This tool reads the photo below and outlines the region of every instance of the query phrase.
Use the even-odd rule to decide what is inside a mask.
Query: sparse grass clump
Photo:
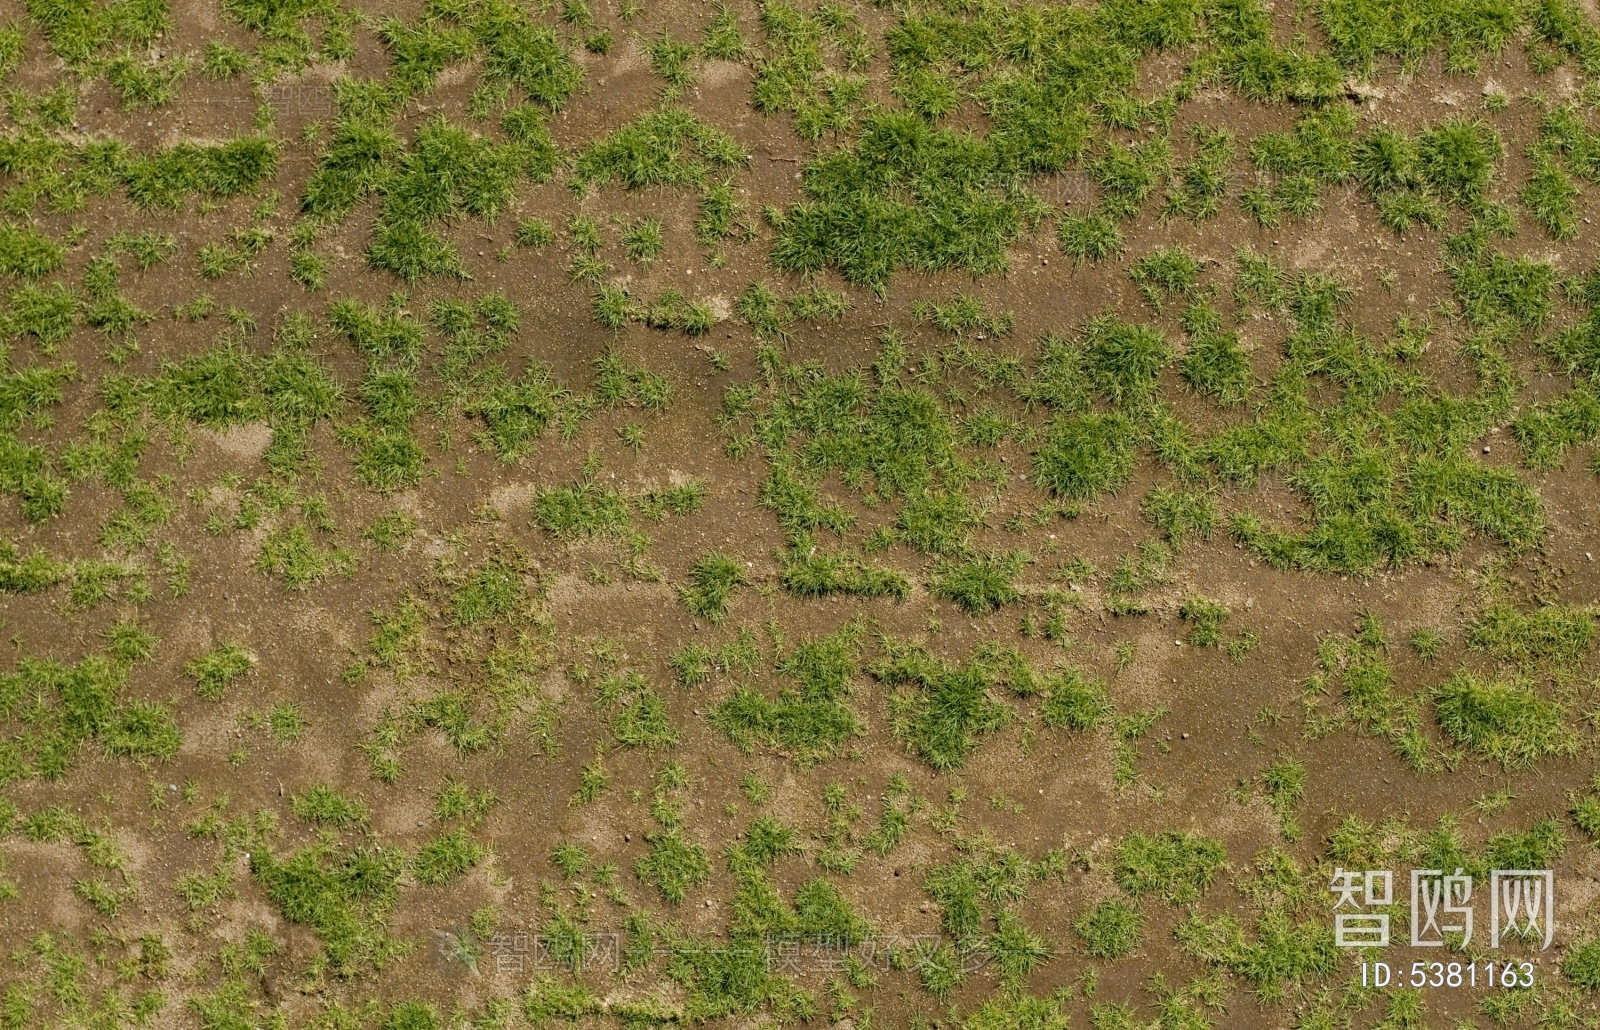
[[[251,850],[251,869],[266,894],[288,921],[309,926],[323,942],[322,964],[335,975],[348,976],[382,964],[403,950],[404,945],[387,934],[387,914],[398,897],[397,883],[407,864],[400,851],[366,844],[343,849],[322,841],[281,859],[260,845]]]
[[[1474,619],[1467,633],[1467,643],[1470,648],[1483,651],[1498,661],[1529,667],[1541,664],[1572,666],[1581,661],[1591,649],[1595,638],[1594,619],[1588,612],[1575,608],[1557,605],[1547,605],[1525,613],[1505,604],[1495,604],[1486,609]]]
[[[184,668],[185,674],[196,681],[196,690],[201,696],[210,700],[219,700],[229,686],[249,672],[254,664],[254,659],[245,651],[234,644],[224,644],[188,662]]]
[[[393,552],[402,547],[416,532],[416,521],[402,511],[394,510],[379,516],[367,529],[362,532],[362,536],[381,552]]]
[[[1180,248],[1160,248],[1135,262],[1129,270],[1129,275],[1147,301],[1159,313],[1168,299],[1173,296],[1186,297],[1192,295],[1197,286],[1200,269],[1199,262]]]
[[[703,185],[711,169],[729,168],[743,163],[749,158],[735,140],[685,111],[669,107],[644,115],[591,146],[578,156],[575,167],[580,182],[593,187],[615,181],[627,189],[661,186]]]
[[[426,842],[418,851],[411,863],[411,871],[419,883],[428,886],[445,884],[467,873],[488,855],[488,850],[469,836],[464,828],[458,828]]]
[[[681,904],[687,896],[688,890],[709,882],[711,869],[708,853],[702,845],[686,838],[677,829],[645,834],[650,852],[635,864],[635,874],[641,881],[655,886],[665,901],[672,904]]]
[[[1482,679],[1465,670],[1459,670],[1435,690],[1433,700],[1440,728],[1451,740],[1510,769],[1530,766],[1539,759],[1574,754],[1579,745],[1574,733],[1565,723],[1565,710],[1560,703],[1540,697],[1531,687],[1520,682]]]
[[[1220,841],[1194,834],[1169,831],[1151,835],[1136,831],[1125,837],[1117,846],[1114,872],[1118,885],[1135,897],[1156,893],[1177,905],[1197,899],[1213,881],[1226,860],[1226,853]]]
[[[1190,624],[1188,641],[1195,646],[1219,646],[1223,638],[1223,624],[1229,616],[1229,610],[1224,604],[1199,597],[1194,597],[1184,602],[1180,609],[1180,617]]]
[[[1091,500],[1122,487],[1132,474],[1136,456],[1134,426],[1120,414],[1088,414],[1060,416],[1051,425],[1033,459],[1034,476],[1040,484],[1061,497],[1077,500]]]
[[[1138,908],[1126,902],[1118,900],[1108,900],[1102,902],[1074,922],[1073,930],[1083,942],[1085,949],[1090,956],[1103,959],[1118,959],[1130,953],[1139,946],[1143,933],[1143,917]]]
[[[849,624],[834,634],[802,642],[775,664],[778,675],[798,682],[798,687],[785,686],[773,701],[754,688],[745,684],[710,712],[709,720],[746,753],[759,743],[785,751],[804,766],[838,755],[851,739],[865,732],[865,723],[847,702],[851,680],[858,672],[860,628]]]
[[[368,816],[366,806],[325,784],[314,784],[304,792],[291,796],[291,809],[297,817],[312,824],[342,829],[364,823]]]
[[[1236,334],[1212,330],[1198,333],[1192,339],[1180,364],[1180,371],[1185,384],[1196,392],[1224,406],[1236,406],[1246,401],[1253,379],[1253,367],[1249,355],[1240,344]]]
[[[898,571],[871,563],[851,549],[820,550],[807,536],[796,540],[796,546],[783,558],[780,580],[785,589],[797,595],[815,597],[843,594],[865,597],[888,597],[903,599],[910,593],[911,581]]]
[[[698,560],[691,572],[689,584],[680,589],[680,598],[686,610],[692,615],[708,619],[714,624],[719,623],[726,617],[730,598],[735,588],[745,582],[745,568],[737,559],[721,553],[712,552]]]
[[[1119,253],[1124,247],[1124,236],[1116,220],[1106,214],[1092,214],[1085,216],[1065,214],[1058,228],[1058,242],[1063,253],[1073,258],[1077,264],[1102,261]]]
[[[905,746],[938,770],[960,768],[981,737],[1003,726],[1011,717],[1010,709],[995,700],[990,690],[1001,681],[1000,671],[978,657],[958,667],[940,663],[919,646],[887,643],[888,656],[870,667],[873,676],[891,687],[911,688],[896,693],[890,703],[892,731]]]
[[[1192,536],[1208,539],[1217,526],[1219,519],[1218,506],[1214,495],[1208,491],[1175,490],[1159,485],[1152,488],[1141,501],[1140,508],[1141,514],[1161,531],[1174,550],[1179,549]]]
[[[974,614],[987,614],[1021,599],[1022,595],[1013,582],[1021,572],[1026,560],[1024,554],[1014,553],[979,553],[961,561],[942,560],[936,565],[929,589],[934,595],[951,601],[964,611]]]
[[[664,699],[637,672],[622,676],[606,676],[599,683],[599,700],[602,708],[611,712],[610,728],[619,745],[654,750],[670,747],[678,740],[678,733],[670,724]]]
[[[1085,675],[1078,669],[1069,669],[1047,681],[1044,690],[1044,700],[1038,711],[1045,725],[1052,727],[1067,727],[1078,730],[1092,730],[1103,724],[1112,711],[1106,686],[1103,682]]]

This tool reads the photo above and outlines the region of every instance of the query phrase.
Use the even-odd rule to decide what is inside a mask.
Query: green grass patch
[[[1026,556],[1018,552],[1005,553],[976,553],[965,559],[954,561],[941,559],[935,566],[929,585],[930,592],[936,596],[950,601],[969,614],[987,614],[1020,600],[1023,596],[1014,583],[1026,563]]]
[[[262,846],[251,851],[251,869],[264,892],[288,922],[309,926],[324,945],[311,967],[345,978],[382,965],[407,950],[404,943],[388,936],[386,916],[398,898],[398,881],[407,864],[400,851],[367,844],[344,849],[320,842],[280,859]]]
[[[709,713],[709,721],[723,732],[747,754],[757,743],[780,749],[804,767],[838,755],[852,739],[865,733],[864,721],[847,703],[852,678],[858,673],[861,628],[851,624],[830,635],[806,640],[776,662],[778,675],[797,681],[798,687],[784,687],[772,701],[752,686],[742,685]]]
[[[1433,701],[1439,725],[1448,739],[1508,769],[1527,767],[1542,759],[1576,754],[1580,743],[1565,722],[1565,709],[1560,703],[1540,697],[1531,686],[1518,682],[1480,678],[1465,669],[1457,671],[1434,691]]]
[[[1148,895],[1160,896],[1175,904],[1184,904],[1198,899],[1211,884],[1226,862],[1226,852],[1221,842],[1201,835],[1171,831],[1151,835],[1136,831],[1127,835],[1117,846],[1113,873],[1119,886],[1136,898]]]
[[[702,845],[686,838],[677,829],[645,834],[645,838],[650,847],[648,853],[636,863],[634,871],[639,880],[656,887],[665,901],[671,904],[680,904],[686,899],[688,890],[709,882],[711,869],[708,853]]]
[[[689,583],[679,589],[679,598],[685,609],[693,616],[705,618],[714,624],[720,623],[728,614],[730,599],[735,588],[746,581],[744,565],[735,558],[715,551],[701,557],[691,571]]]
[[[920,646],[887,641],[887,656],[868,667],[874,678],[899,691],[890,699],[891,728],[895,738],[937,770],[961,768],[982,737],[1009,722],[1012,711],[993,697],[991,689],[1001,681],[999,670],[979,656],[957,667],[938,661]]]
[[[254,665],[254,659],[240,647],[226,643],[193,659],[184,666],[184,673],[196,681],[196,689],[200,696],[210,700],[219,700],[228,687],[251,671]]]
[[[1143,936],[1143,915],[1137,907],[1121,900],[1108,900],[1100,903],[1073,923],[1073,930],[1083,942],[1085,950],[1091,957],[1112,960],[1120,958],[1134,951],[1139,946]]]

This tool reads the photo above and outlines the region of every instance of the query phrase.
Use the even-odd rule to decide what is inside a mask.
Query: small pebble
[[[1490,454],[1491,450],[1490,446],[1485,445],[1482,449],[1482,454]]]
[[[1181,739],[1189,739],[1189,733],[1185,732],[1181,734]]]

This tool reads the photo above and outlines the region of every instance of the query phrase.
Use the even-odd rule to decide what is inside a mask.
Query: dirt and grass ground
[[[0,15],[0,337],[0,615],[11,645],[0,680],[0,1027],[434,1030],[695,1024],[985,1030],[1594,1026],[1600,1019],[1600,777],[1595,774],[1600,522],[1600,19],[1585,0],[1105,0],[1100,5],[954,0],[897,3],[437,0],[12,0]],[[1476,934],[1443,950],[1410,948],[1409,870],[1461,870],[1477,883]],[[1334,869],[1394,870],[1391,948],[1361,952],[1333,945]],[[1490,870],[1554,870],[1554,940],[1489,942]],[[1532,986],[1410,987],[1414,960],[1530,963]],[[1363,986],[1362,959],[1407,971],[1389,988]]]

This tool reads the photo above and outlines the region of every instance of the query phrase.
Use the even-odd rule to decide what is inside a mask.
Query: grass
[[[473,789],[467,783],[449,776],[444,785],[436,795],[433,816],[439,820],[466,819],[471,826],[476,826],[500,800],[493,790],[486,788]]]
[[[1480,678],[1465,670],[1458,670],[1435,690],[1433,701],[1441,731],[1452,741],[1510,769],[1527,767],[1542,759],[1575,754],[1579,745],[1571,729],[1566,726],[1563,705],[1540,697],[1531,687],[1523,683]]]
[[[523,571],[514,556],[496,556],[480,564],[453,591],[448,602],[449,620],[455,626],[472,626],[504,619],[516,613],[524,604],[526,595],[523,583]]]
[[[950,601],[969,614],[987,614],[1023,599],[1014,582],[1026,562],[1026,556],[1018,552],[1005,553],[978,553],[960,561],[941,560],[935,567],[928,588],[936,596]]]
[[[1151,835],[1136,831],[1123,838],[1116,848],[1114,875],[1119,886],[1136,898],[1147,895],[1160,895],[1176,905],[1197,900],[1215,878],[1226,860],[1226,852],[1219,841],[1196,834],[1168,831]]]
[[[868,668],[874,678],[899,691],[890,700],[891,730],[898,741],[934,768],[940,771],[961,768],[982,737],[1008,723],[1012,712],[993,697],[991,691],[1001,678],[991,665],[977,658],[957,667],[937,661],[920,647],[886,642],[887,656]]]
[[[622,234],[622,241],[625,253],[629,259],[642,264],[653,263],[662,253],[664,248],[663,227],[661,220],[649,217],[640,219],[629,226]]]
[[[991,315],[981,299],[973,295],[957,294],[945,306],[922,300],[913,305],[912,314],[919,321],[929,322],[942,331],[958,336],[976,329],[981,339],[983,335],[1002,336],[1008,334],[1014,326],[1014,316],[1009,311]]]
[[[965,147],[956,130],[935,128],[909,112],[887,111],[863,118],[854,151],[839,151],[808,167],[803,174],[807,199],[778,214],[772,262],[781,270],[809,274],[834,266],[849,280],[882,293],[895,270],[912,267],[928,269],[958,268],[976,276],[1005,268],[1004,249],[1031,229],[1041,212],[1027,197],[1006,197],[998,188],[998,170],[992,145],[986,139]],[[898,168],[911,190],[898,196],[889,189],[890,170]]]
[[[76,292],[64,283],[56,282],[48,289],[35,284],[23,284],[12,291],[8,298],[10,309],[4,317],[3,332],[7,338],[30,337],[44,354],[53,355],[58,345],[72,333],[79,317],[81,303]]]
[[[1175,550],[1180,549],[1192,536],[1208,540],[1220,521],[1216,497],[1209,491],[1176,490],[1158,484],[1151,489],[1140,502],[1140,511],[1145,519],[1161,530],[1168,544]]]
[[[803,641],[775,663],[777,674],[798,683],[798,687],[784,687],[772,701],[750,685],[737,686],[731,696],[711,710],[708,717],[713,726],[723,731],[736,746],[748,753],[758,743],[781,750],[805,767],[838,755],[852,739],[865,733],[865,723],[847,702],[852,678],[858,673],[861,628],[848,625],[833,634]]]
[[[1437,630],[1425,627],[1414,631],[1409,638],[1409,642],[1421,661],[1432,662],[1442,653],[1446,642],[1444,637]]]
[[[1553,161],[1540,160],[1536,164],[1526,183],[1517,195],[1548,235],[1557,240],[1569,240],[1578,234],[1578,216],[1575,201],[1580,192],[1565,171]]]
[[[635,874],[641,881],[656,887],[665,902],[679,905],[686,899],[688,891],[709,881],[711,868],[708,854],[703,846],[682,836],[677,829],[645,834],[650,851],[635,864]]]
[[[626,498],[612,487],[597,485],[591,477],[573,486],[548,488],[539,491],[534,502],[533,522],[560,539],[569,540],[581,537],[614,537],[623,535],[631,526],[631,513]]]
[[[1248,352],[1240,345],[1237,334],[1219,331],[1208,325],[1193,332],[1186,352],[1180,362],[1180,373],[1185,384],[1197,393],[1225,407],[1238,406],[1248,398],[1254,379],[1253,366]]]
[[[415,535],[417,527],[414,519],[404,512],[396,510],[381,515],[362,533],[362,537],[372,543],[380,552],[389,553],[399,550]]]
[[[1054,728],[1063,726],[1079,730],[1092,730],[1103,724],[1111,712],[1111,706],[1105,684],[1074,669],[1068,669],[1048,681],[1044,689],[1044,700],[1038,710],[1044,725]]]
[[[818,286],[784,296],[767,283],[756,282],[749,285],[734,306],[734,314],[746,321],[758,337],[784,337],[795,321],[838,321],[850,310],[850,297]]]
[[[646,48],[653,71],[666,81],[667,85],[663,92],[664,97],[675,98],[694,82],[695,72],[692,63],[699,53],[699,48],[689,42],[677,39],[668,32],[664,32]]]
[[[539,218],[530,218],[519,222],[513,234],[513,240],[518,246],[533,249],[543,249],[555,242],[555,232],[548,222]]]
[[[1091,957],[1112,960],[1127,956],[1138,947],[1143,937],[1143,916],[1138,908],[1121,900],[1108,900],[1102,902],[1073,922],[1073,930],[1082,941],[1085,950]]]
[[[184,668],[185,674],[196,681],[196,690],[199,695],[210,700],[219,700],[229,686],[251,671],[256,661],[245,650],[233,644],[223,644],[190,661]]]
[[[1179,247],[1159,248],[1135,262],[1130,268],[1128,274],[1148,303],[1160,314],[1168,299],[1174,296],[1191,297],[1197,288],[1200,269],[1199,262]]]
[[[1117,221],[1106,214],[1074,215],[1065,214],[1058,226],[1057,237],[1061,251],[1080,265],[1089,262],[1101,262],[1118,254],[1124,249],[1125,239]]]
[[[354,557],[340,548],[318,548],[306,526],[298,524],[279,527],[268,532],[253,563],[255,567],[279,577],[288,589],[303,590],[337,572],[347,576],[353,571]]]
[[[368,810],[364,804],[343,794],[326,784],[313,784],[304,791],[291,796],[290,807],[295,816],[314,825],[343,829],[364,824],[368,818]]]
[[[464,875],[488,856],[489,850],[472,839],[464,828],[458,828],[432,839],[421,846],[409,864],[416,881],[425,886],[436,886],[448,883]]]
[[[1092,386],[1114,405],[1136,404],[1149,401],[1154,397],[1160,372],[1173,358],[1170,346],[1160,333],[1148,327],[1127,322],[1108,314],[1091,319],[1084,327],[1081,341],[1088,377]],[[1149,271],[1150,276],[1168,276],[1168,271]]]
[[[1234,134],[1227,131],[1196,125],[1190,129],[1194,148],[1192,160],[1177,170],[1173,184],[1168,190],[1163,207],[1163,216],[1181,215],[1198,221],[1213,217],[1220,211],[1222,201],[1228,190],[1228,172],[1237,150]]]
[[[579,154],[574,166],[579,182],[588,187],[597,187],[615,181],[628,190],[658,186],[703,186],[713,170],[730,169],[749,160],[737,141],[685,111],[668,107],[639,117]]]
[[[1274,761],[1261,775],[1262,788],[1268,804],[1279,819],[1285,838],[1292,841],[1298,839],[1300,831],[1294,817],[1295,806],[1304,798],[1307,772],[1303,764],[1291,757]]]
[[[1571,983],[1589,993],[1600,990],[1600,944],[1591,938],[1582,941],[1569,949],[1561,965],[1562,975]]]
[[[1240,867],[1171,817],[1112,827],[1106,851],[1077,857],[1116,881],[1046,928],[1028,898],[1065,858],[1024,859],[982,831],[1034,808],[1031,785],[988,783],[999,726],[1016,719],[1017,764],[1038,763],[1038,744],[1108,750],[1118,791],[1161,744],[1159,697],[1131,706],[1103,680],[1161,679],[1152,631],[1185,599],[1178,635],[1281,672],[1283,656],[1202,597],[1244,596],[1193,571],[1227,550],[1312,590],[1472,556],[1493,590],[1451,625],[1387,642],[1375,622],[1322,645],[1306,686],[1306,737],[1348,729],[1428,772],[1480,758],[1561,778],[1578,725],[1594,615],[1541,571],[1547,534],[1571,514],[1545,482],[1579,483],[1597,435],[1594,276],[1509,238],[1517,216],[1548,238],[1571,237],[1600,162],[1584,96],[1563,109],[1536,95],[1498,114],[1388,127],[1347,94],[1393,72],[1423,88],[1520,40],[1537,75],[1563,60],[1596,66],[1600,37],[1567,0],[1394,5],[1322,0],[1285,29],[1262,4],[914,5],[868,12],[826,4],[706,10],[698,23],[640,25],[642,48],[674,89],[748,66],[757,109],[808,145],[797,163],[748,160],[719,115],[625,105],[589,136],[548,128],[585,81],[580,46],[618,52],[639,4],[451,2],[367,25],[329,0],[229,0],[205,70],[245,96],[323,64],[331,112],[282,139],[264,102],[248,144],[138,144],[72,129],[93,98],[158,103],[173,62],[155,3],[33,4],[28,21],[0,31],[0,67],[17,66],[3,165],[0,480],[29,530],[0,545],[0,583],[19,613],[43,606],[98,651],[46,660],[26,617],[0,690],[0,781],[34,779],[80,821],[61,837],[86,863],[102,811],[128,846],[192,819],[198,847],[221,851],[175,883],[195,927],[225,915],[245,849],[269,912],[312,946],[274,957],[239,934],[173,966],[215,969],[209,982],[145,984],[116,928],[170,883],[132,885],[94,867],[69,874],[86,928],[22,948],[0,1023],[127,1023],[139,992],[157,986],[209,1030],[267,1023],[289,965],[315,989],[360,978],[387,1002],[329,1009],[324,1023],[418,1030],[514,1019],[503,997],[454,1012],[445,998],[387,989],[412,907],[503,885],[484,826],[517,814],[443,772],[405,792],[422,827],[397,851],[390,801],[335,780],[288,783],[286,838],[210,784],[169,791],[157,764],[207,747],[139,662],[168,655],[184,601],[150,596],[193,546],[186,509],[320,611],[385,576],[400,585],[339,664],[392,702],[351,723],[379,781],[399,786],[399,751],[420,732],[467,763],[535,736],[566,770],[544,785],[620,835],[648,808],[662,832],[632,844],[646,893],[714,904],[674,924],[631,910],[608,851],[586,830],[556,848],[533,927],[582,981],[535,979],[517,999],[530,1023],[866,1022],[879,972],[860,960],[791,981],[759,934],[806,947],[903,931],[859,919],[879,873],[926,876],[944,939],[892,959],[963,1030],[1059,1030],[1070,1004],[1021,989],[1034,975],[1077,984],[1096,1030],[1217,1021],[1230,983],[1312,1026],[1345,1018],[1318,997],[1338,976],[1314,862],[1272,847]],[[1278,223],[1355,201],[1449,267],[1403,292],[1404,267],[1337,281],[1302,251],[1289,270],[1247,253],[1224,269],[1166,219],[1210,220],[1243,189],[1245,210]],[[543,697],[573,649],[571,591],[651,572],[675,559],[682,602],[701,629],[654,650],[628,631],[582,687],[602,693],[592,714]],[[998,336],[1036,329],[993,290],[996,273],[1021,283],[1052,246],[1104,271],[1122,306],[1034,346]],[[1549,861],[1559,851],[1556,824],[1493,824],[1476,838],[1380,822],[1369,868],[1488,862]],[[770,563],[760,577],[712,531],[737,493],[663,465],[709,388],[726,460],[738,465]],[[1141,951],[1152,897],[1206,907],[1172,921],[1189,970],[1120,995],[1092,968]],[[1235,793],[1263,798],[1288,840],[1330,784],[1285,747],[1244,766]],[[347,728],[320,707],[309,730],[293,692],[240,710],[239,761],[335,741]],[[745,754],[685,797],[639,779],[651,748],[691,761],[691,705]],[[518,306],[461,275],[542,278],[598,321],[586,353],[558,346],[564,304]],[[82,756],[100,754],[164,799],[139,819],[80,794]],[[874,783],[816,769],[888,742],[943,786]],[[518,927],[507,914],[443,928],[441,959],[478,969]],[[1191,128],[1198,89],[1259,103],[1273,126]],[[587,941],[625,925],[631,991],[602,998]],[[332,301],[281,320],[250,291],[282,267]],[[171,277],[204,273],[217,300],[146,312]],[[179,255],[155,221],[222,220]],[[510,509],[469,482],[488,467],[532,499]],[[942,642],[983,612],[1000,637],[971,650]],[[1398,1027],[1426,1021],[1410,995],[1365,1017]],[[1044,203],[1063,173],[1089,175],[1093,197]],[[1407,660],[1442,661],[1458,636],[1464,656],[1415,687]],[[251,681],[207,669],[200,690],[226,701]],[[1429,313],[1393,329],[1372,315],[1389,301]],[[139,608],[168,641],[108,627]],[[859,328],[881,336],[844,359],[827,343]],[[34,81],[41,59],[74,72],[47,96]],[[861,674],[896,698],[875,726]],[[924,652],[866,634],[875,625],[927,639]],[[1083,543],[1125,529],[1138,479],[1134,544]],[[830,783],[809,823],[782,808]],[[507,541],[548,535],[537,569]],[[1586,794],[1570,802],[1578,831],[1600,825]],[[912,279],[955,272],[971,280],[901,293]],[[851,307],[857,289],[880,294],[884,317]],[[708,813],[746,831],[731,841],[701,825]],[[273,435],[265,456],[238,452],[265,424]],[[0,802],[0,826],[46,826]],[[767,625],[725,625],[765,599]],[[550,463],[606,448],[577,475]],[[1523,1009],[1561,1022],[1555,995]],[[128,207],[114,235],[101,200]]]
[[[287,921],[311,927],[323,944],[323,952],[313,964],[340,976],[349,976],[386,962],[404,948],[387,933],[387,913],[398,897],[398,881],[407,865],[400,851],[367,844],[340,850],[327,843],[318,843],[281,858],[260,847],[251,851],[251,870],[265,893]]]
[[[1041,445],[1033,456],[1033,473],[1036,481],[1058,496],[1074,500],[1090,500],[1121,488],[1131,476],[1136,458],[1133,427],[1125,417],[1115,413],[1100,414],[1089,413],[1059,417],[1052,422]]]
[[[1593,618],[1588,612],[1576,608],[1558,605],[1546,605],[1529,612],[1522,612],[1506,604],[1494,604],[1482,611],[1469,626],[1466,641],[1469,648],[1481,651],[1498,661],[1526,668],[1542,665],[1573,666],[1581,662],[1594,645],[1595,633]]]
[[[678,734],[669,721],[664,699],[639,674],[631,673],[625,676],[610,676],[602,678],[599,688],[600,702],[604,708],[614,710],[610,720],[610,729],[617,742],[624,747],[658,750],[672,746],[678,740]]]
[[[888,597],[902,600],[910,594],[911,581],[899,571],[869,562],[852,549],[821,550],[806,537],[795,539],[795,546],[783,558],[779,581],[788,592],[804,597],[820,597],[840,594],[864,597]]]
[[[1223,624],[1229,616],[1229,610],[1224,604],[1199,597],[1193,597],[1183,603],[1179,611],[1180,617],[1190,624],[1188,639],[1193,646],[1218,647],[1223,641]]]

